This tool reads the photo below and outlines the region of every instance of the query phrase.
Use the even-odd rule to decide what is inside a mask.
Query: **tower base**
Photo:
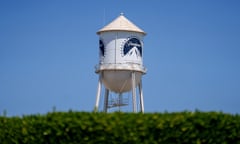
[[[140,112],[144,113],[144,106],[143,97],[142,82],[140,77],[140,80],[137,85],[136,82],[136,72],[134,71],[132,72],[131,73],[131,82],[132,100],[132,111],[136,113],[137,111],[138,113],[137,104],[137,94],[136,90],[138,87],[139,93],[138,91],[139,96],[140,106]],[[108,112],[108,109],[114,107],[121,107],[127,105],[129,105],[128,104],[124,98],[122,97],[122,93],[117,93],[119,94],[117,98],[114,101],[113,99],[109,100],[109,96],[110,90],[105,87],[104,101],[104,105],[103,110],[104,112]],[[99,106],[101,94],[102,84],[103,86],[102,82],[101,73],[99,76],[97,92],[96,97],[95,111],[97,111],[99,110]]]

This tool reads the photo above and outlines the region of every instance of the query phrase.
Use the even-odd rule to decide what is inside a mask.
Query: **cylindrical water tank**
[[[133,71],[135,74],[135,85],[134,87],[140,83],[141,77],[146,71],[143,65],[143,39],[145,32],[139,28],[122,15],[121,15],[108,25],[98,31],[97,33],[99,36],[99,64],[96,69],[96,73],[100,74],[101,81],[105,86],[107,88],[112,91],[119,93],[130,91],[132,88],[132,82],[131,75]]]

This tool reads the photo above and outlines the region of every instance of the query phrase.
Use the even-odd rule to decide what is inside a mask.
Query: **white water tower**
[[[133,112],[137,112],[137,95],[136,89],[138,88],[139,99],[140,105],[140,111],[144,113],[144,108],[142,86],[142,75],[146,73],[146,69],[143,65],[143,37],[147,34],[135,25],[125,17],[121,14],[121,15],[104,27],[97,32],[99,36],[99,63],[96,67],[96,73],[99,74],[99,79],[96,100],[95,110],[98,110],[101,93],[102,85],[103,84],[105,88],[104,107],[104,111],[107,112],[108,108],[114,107],[118,107],[126,105],[122,97],[123,93],[132,91],[132,100]],[[113,92],[118,94],[117,99],[113,100],[109,100],[109,92]]]

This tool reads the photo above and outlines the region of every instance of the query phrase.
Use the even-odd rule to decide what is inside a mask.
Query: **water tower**
[[[144,108],[141,76],[147,72],[143,65],[143,37],[147,34],[135,25],[130,21],[122,14],[120,16],[104,27],[97,32],[99,36],[99,63],[96,67],[96,73],[99,74],[99,79],[96,100],[95,110],[98,110],[101,94],[102,84],[105,88],[104,102],[104,106],[103,110],[107,113],[108,108],[114,107],[118,107],[126,105],[122,96],[123,93],[132,91],[132,102],[133,112],[137,112],[137,98],[139,99],[140,107],[140,112],[144,112]],[[117,99],[111,101],[109,97],[109,92],[113,92],[117,94]],[[137,93],[136,89],[139,89],[138,93],[139,97],[137,97]]]

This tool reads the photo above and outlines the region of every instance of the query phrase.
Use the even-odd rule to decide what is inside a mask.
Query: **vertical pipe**
[[[142,80],[140,80],[139,87],[140,103],[141,112],[144,113],[144,104],[143,95],[142,84]]]
[[[118,36],[118,32],[116,32],[115,41],[115,49],[114,50],[115,52],[114,55],[115,53],[114,60],[115,65],[117,62],[117,42]]]
[[[108,103],[109,91],[106,87],[105,89],[105,93],[104,102],[104,112],[107,112],[108,107]]]
[[[141,62],[142,65],[143,63],[142,64],[143,61],[143,56],[144,44],[142,39],[141,38],[142,49]]]
[[[99,103],[100,96],[101,90],[101,74],[99,74],[98,86],[97,91],[96,98],[96,102],[94,110],[96,113],[98,111]]]
[[[135,73],[133,70],[132,75],[132,98],[133,108],[133,112],[137,112],[136,98],[136,94],[135,81]]]

